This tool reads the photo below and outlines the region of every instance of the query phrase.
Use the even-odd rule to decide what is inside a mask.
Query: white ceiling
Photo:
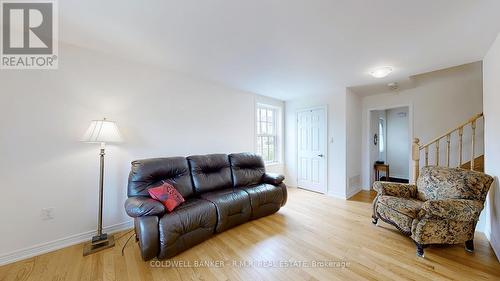
[[[368,75],[372,68],[385,65],[393,66],[395,70],[384,82],[403,79],[411,75],[480,60],[500,30],[500,0],[494,0],[314,0],[150,0],[146,1],[136,0],[60,0],[60,40],[69,43],[200,77],[220,82],[232,87],[285,100],[342,90],[346,87],[381,82]]]

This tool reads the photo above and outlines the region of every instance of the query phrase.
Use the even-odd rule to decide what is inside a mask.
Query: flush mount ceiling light
[[[376,78],[383,78],[390,74],[393,70],[393,68],[388,66],[384,66],[386,67],[380,67],[370,72],[371,75]]]

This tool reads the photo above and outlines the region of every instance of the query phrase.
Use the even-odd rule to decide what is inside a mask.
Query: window
[[[261,104],[257,104],[256,118],[257,144],[257,154],[262,156],[266,164],[275,163],[279,162],[278,134],[279,132],[279,108]]]
[[[386,157],[385,153],[386,149],[385,122],[386,121],[382,118],[380,118],[379,121],[378,131],[379,131],[378,135],[379,137],[378,145],[379,155],[379,161],[385,161]]]
[[[382,153],[384,152],[385,148],[385,142],[384,125],[384,121],[383,119],[379,119],[379,152]]]

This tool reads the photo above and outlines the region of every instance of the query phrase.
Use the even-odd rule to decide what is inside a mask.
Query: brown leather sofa
[[[139,242],[142,257],[145,261],[156,257],[162,259],[171,257],[207,239],[213,235],[248,221],[275,213],[287,202],[287,192],[283,176],[266,173],[264,163],[260,156],[248,153],[229,154],[217,154],[183,157],[157,158],[133,161],[128,184],[128,198],[125,203],[125,208],[128,215],[134,218],[135,232]],[[167,213],[163,205],[149,196],[148,189],[160,185],[164,181],[171,183],[186,200],[171,213]]]

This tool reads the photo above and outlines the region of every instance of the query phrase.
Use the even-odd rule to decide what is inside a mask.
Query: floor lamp
[[[107,233],[103,233],[102,221],[103,205],[103,194],[104,172],[104,163],[105,147],[106,143],[115,143],[122,142],[122,137],[115,122],[104,119],[102,120],[93,120],[84,135],[82,139],[83,142],[92,143],[100,143],[100,163],[99,186],[99,203],[98,220],[97,235],[93,236],[91,240],[84,245],[83,254],[85,256],[114,246],[114,239],[113,235],[108,235]]]

